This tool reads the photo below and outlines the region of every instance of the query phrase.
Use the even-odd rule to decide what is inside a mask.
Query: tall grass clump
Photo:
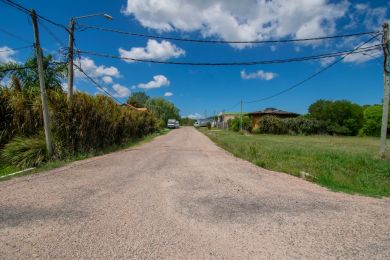
[[[42,136],[36,137],[23,138],[19,137],[15,138],[10,142],[6,144],[1,155],[1,159],[16,167],[21,168],[26,168],[39,166],[43,163],[48,160],[47,154],[45,140]]]
[[[48,90],[49,109],[51,121],[51,127],[54,143],[55,157],[61,159],[79,153],[99,151],[107,147],[124,143],[152,133],[157,129],[157,120],[153,113],[146,111],[136,111],[116,103],[111,98],[101,95],[93,96],[83,93],[75,93],[72,102],[68,102],[65,93],[60,90]],[[21,167],[26,167],[39,165],[47,159],[44,155],[46,151],[44,139],[38,137],[43,128],[43,121],[40,94],[26,89],[22,91],[10,88],[0,88],[0,154],[10,162]]]

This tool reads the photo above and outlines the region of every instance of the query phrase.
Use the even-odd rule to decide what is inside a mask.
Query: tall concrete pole
[[[74,53],[73,55],[74,47],[74,31],[75,21],[72,17],[70,20],[69,27],[69,31],[68,50],[68,78],[67,76],[68,82],[68,94],[67,92],[68,101],[71,101],[73,97],[73,86],[74,76],[73,63],[73,59]]]
[[[243,125],[242,127],[243,121],[243,102],[241,99],[240,104],[241,109],[240,116],[240,131],[242,131]]]
[[[386,146],[386,142],[388,122],[388,118],[389,114],[388,115],[389,107],[389,94],[390,96],[389,89],[389,60],[388,62],[389,56],[389,35],[388,31],[389,27],[388,23],[384,23],[383,26],[383,39],[384,61],[384,93],[383,106],[382,121],[381,134],[380,147],[380,151],[379,153],[382,158],[385,156]]]
[[[36,12],[32,9],[31,14],[33,25],[35,42],[36,56],[38,69],[40,88],[42,104],[43,119],[47,151],[50,158],[53,154],[53,149],[51,135],[49,111],[48,113],[47,95],[45,85],[44,73],[42,59],[42,50],[40,46],[39,33]]]

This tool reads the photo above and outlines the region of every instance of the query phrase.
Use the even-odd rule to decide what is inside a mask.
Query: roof
[[[299,114],[298,113],[290,112],[274,108],[265,108],[265,109],[261,111],[257,111],[249,113],[247,114],[252,115],[282,115],[295,116],[299,116]]]

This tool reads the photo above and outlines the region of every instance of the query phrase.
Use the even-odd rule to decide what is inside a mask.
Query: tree
[[[5,72],[0,73],[0,79],[8,77],[11,79],[11,85],[17,89],[30,90],[39,90],[39,78],[37,66],[36,56],[31,57],[23,64],[12,62],[5,63],[0,65],[0,70],[4,70],[11,69]],[[66,65],[61,63],[57,63],[53,61],[53,57],[50,55],[42,57],[43,63],[45,82],[46,89],[53,89],[60,90],[62,80],[65,79],[66,73]]]
[[[178,120],[180,119],[179,110],[174,104],[168,101],[163,98],[150,98],[145,102],[145,107],[149,110],[155,113],[156,116],[166,124],[169,118],[170,119],[174,119]]]
[[[318,101],[309,106],[309,116],[322,122],[326,124],[327,131],[331,134],[350,135],[356,135],[363,124],[363,111],[362,107],[349,101],[345,100],[334,101],[324,100],[318,100]]]
[[[145,107],[146,103],[150,98],[145,92],[135,92],[128,98],[127,103],[133,106],[138,108]]]
[[[370,136],[379,136],[380,134],[381,129],[382,117],[383,106],[381,105],[375,105],[367,107],[364,111],[364,122],[361,131],[362,134]],[[388,128],[390,131],[390,122],[389,120]]]

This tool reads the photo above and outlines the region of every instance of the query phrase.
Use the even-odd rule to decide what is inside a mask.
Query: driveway
[[[390,259],[390,199],[377,199],[332,192],[324,188],[289,175],[266,170],[234,157],[216,146],[206,137],[193,128],[183,127],[138,147],[74,163],[64,167],[42,173],[0,182],[0,259],[29,258],[171,258],[181,259],[196,258],[305,258],[314,259],[333,258],[368,259],[377,258]]]

